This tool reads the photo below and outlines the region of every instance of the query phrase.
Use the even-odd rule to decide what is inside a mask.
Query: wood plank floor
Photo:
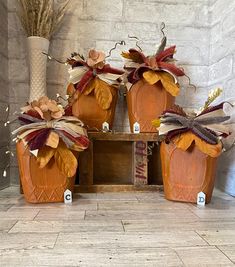
[[[50,204],[29,204],[25,202],[17,187],[11,187],[0,191],[0,266],[12,267],[55,266],[85,266],[89,267],[98,266],[178,266],[235,266],[235,198],[216,190],[213,195],[212,202],[205,207],[198,207],[192,204],[166,201],[162,192],[144,192],[81,194],[75,194],[73,204],[54,203]]]

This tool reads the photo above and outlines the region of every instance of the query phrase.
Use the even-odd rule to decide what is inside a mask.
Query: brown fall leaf
[[[159,81],[161,77],[154,71],[152,70],[150,70],[143,73],[143,75],[144,79],[150,84],[152,85]]]
[[[92,79],[88,84],[83,91],[84,96],[85,95],[89,95],[95,88],[96,84],[96,79]]]
[[[144,62],[142,57],[140,53],[140,52],[132,50],[130,51],[132,52],[127,51],[129,52],[123,52],[121,53],[122,57],[129,59],[130,59],[135,62],[138,63],[142,63]]]
[[[55,150],[54,148],[47,146],[43,146],[38,152],[37,159],[38,165],[39,163],[39,168],[41,168],[45,167],[52,157],[54,156]]]
[[[121,54],[122,57],[129,59],[131,59],[130,53],[128,52],[124,52],[124,50]]]
[[[195,143],[195,144],[200,151],[212,157],[218,157],[222,151],[222,146],[220,142],[218,144],[214,145],[209,144],[201,139],[191,132],[188,132],[184,133],[179,136],[175,137],[173,141],[177,147],[185,151],[191,146],[194,141]]]
[[[71,82],[67,87],[67,93],[70,97],[71,96],[74,94],[76,90],[73,84]]]
[[[195,137],[195,141],[196,145],[199,149],[200,150],[204,153],[207,154],[212,157],[217,157],[221,154],[222,150],[222,144],[220,141],[218,144],[214,145],[209,144],[204,141],[198,137],[196,135]]]
[[[65,142],[61,141],[60,142],[56,150],[54,155],[55,161],[58,167],[61,172],[62,173],[68,177],[71,177],[75,175],[77,168],[77,160],[73,153],[70,151],[64,143]]]
[[[75,151],[80,152],[84,151],[84,147],[80,146],[76,144],[75,143],[72,147],[71,145],[71,149]]]
[[[169,74],[170,73],[164,72],[163,71],[158,73],[160,77],[161,81],[162,84],[166,91],[168,91],[172,96],[176,96],[178,95],[180,90],[178,84],[175,84],[174,78]]]
[[[144,79],[150,84],[152,85],[156,83],[160,80],[162,84],[162,85],[165,89],[167,91],[173,96],[177,96],[179,93],[179,87],[177,83],[176,85],[174,79],[169,73],[162,71],[157,71],[149,70],[143,73],[143,75]]]
[[[57,148],[57,147],[59,143],[59,136],[56,132],[52,131],[51,131],[47,139],[46,144],[48,146],[53,148]]]
[[[110,85],[109,85],[105,82],[97,78],[96,81],[95,92],[95,96],[97,101],[101,107],[101,108],[105,110],[109,109],[110,106],[112,102],[112,95]]]

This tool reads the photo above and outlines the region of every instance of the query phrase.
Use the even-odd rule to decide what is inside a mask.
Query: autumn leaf
[[[105,82],[97,78],[95,81],[95,96],[97,101],[101,107],[101,108],[105,110],[109,109],[110,106],[112,102],[112,95],[110,85],[109,85]]]
[[[190,132],[187,132],[182,134],[178,136],[176,136],[173,140],[173,141],[177,147],[185,151],[189,148],[194,140],[195,135]]]
[[[61,172],[62,173],[68,177],[71,177],[75,175],[77,168],[77,160],[73,153],[67,148],[63,141],[60,141],[60,142],[56,150],[54,155],[55,161],[58,167]]]
[[[175,84],[174,78],[168,73],[166,72],[160,72],[157,74],[161,77],[160,78],[162,85],[165,89],[167,91],[173,96],[177,96],[178,95],[180,90],[178,84]]]
[[[193,142],[195,142],[195,144],[200,151],[212,157],[218,157],[222,151],[222,146],[221,142],[215,145],[208,144],[208,143],[202,140],[202,139],[195,135],[191,132],[188,132],[184,133],[179,136],[175,137],[173,141],[177,147],[185,151],[190,147]]]
[[[218,144],[214,145],[209,144],[204,141],[198,137],[196,135],[195,137],[195,141],[196,145],[200,151],[201,150],[204,153],[212,157],[217,157],[221,154],[222,150],[222,145],[220,141]]]
[[[130,53],[128,52],[123,52],[122,51],[121,56],[128,59],[131,59]]]
[[[92,79],[88,84],[83,91],[84,96],[85,95],[89,95],[95,88],[96,83],[96,79]]]
[[[143,75],[144,79],[150,84],[152,85],[159,81],[161,78],[162,77],[158,75],[155,71],[150,70],[143,73]]]
[[[39,165],[39,168],[44,168],[50,160],[54,155],[55,151],[55,149],[51,147],[44,145],[46,146],[44,146],[40,149],[39,149],[37,157],[37,161]]]
[[[57,148],[57,147],[59,143],[59,136],[55,131],[51,131],[49,135],[45,144],[48,146],[52,147],[53,148]]]
[[[161,123],[161,120],[159,119],[154,119],[153,121],[152,119],[152,124],[154,127],[159,128]]]
[[[160,71],[162,72],[157,71],[149,70],[143,73],[143,75],[144,79],[150,84],[152,85],[159,81],[160,80],[165,90],[169,92],[172,96],[177,96],[179,93],[179,86],[176,84],[175,83],[174,79],[171,75],[166,72]]]
[[[71,149],[75,151],[80,152],[84,151],[84,147],[82,145],[74,144],[73,144],[71,148]]]
[[[121,54],[124,58],[129,59],[135,62],[140,63],[144,63],[144,59],[145,57],[141,52],[134,49],[130,49],[129,52],[122,52],[122,54]]]

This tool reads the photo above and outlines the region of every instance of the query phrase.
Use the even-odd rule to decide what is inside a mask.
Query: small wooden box
[[[90,145],[88,149],[79,155],[79,171],[74,192],[96,192],[144,190],[159,190],[162,186],[161,168],[160,164],[159,149],[158,145],[154,143],[160,140],[156,133],[142,133],[138,134],[126,133],[112,133],[92,132],[89,133]],[[151,155],[148,155],[149,151],[150,146],[151,148]]]

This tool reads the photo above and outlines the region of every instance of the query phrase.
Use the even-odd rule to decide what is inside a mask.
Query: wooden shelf
[[[152,156],[147,156],[149,142],[154,143],[160,140],[157,133],[142,133],[138,134],[128,133],[113,133],[91,132],[88,134],[90,141],[90,147],[79,155],[79,182],[74,191],[79,192],[124,191],[143,190],[159,190],[162,182],[161,176],[158,146],[156,145],[152,152]]]
[[[78,193],[85,193],[90,192],[88,193],[105,192],[121,192],[140,191],[163,191],[163,186],[161,185],[147,185],[143,186],[125,185],[90,185],[92,186],[84,185],[75,185],[75,192]]]
[[[142,133],[136,134],[132,133],[114,132],[115,133],[107,132],[108,133],[102,132],[89,132],[88,135],[90,140],[117,141],[153,141],[153,142],[161,140],[157,133]]]

